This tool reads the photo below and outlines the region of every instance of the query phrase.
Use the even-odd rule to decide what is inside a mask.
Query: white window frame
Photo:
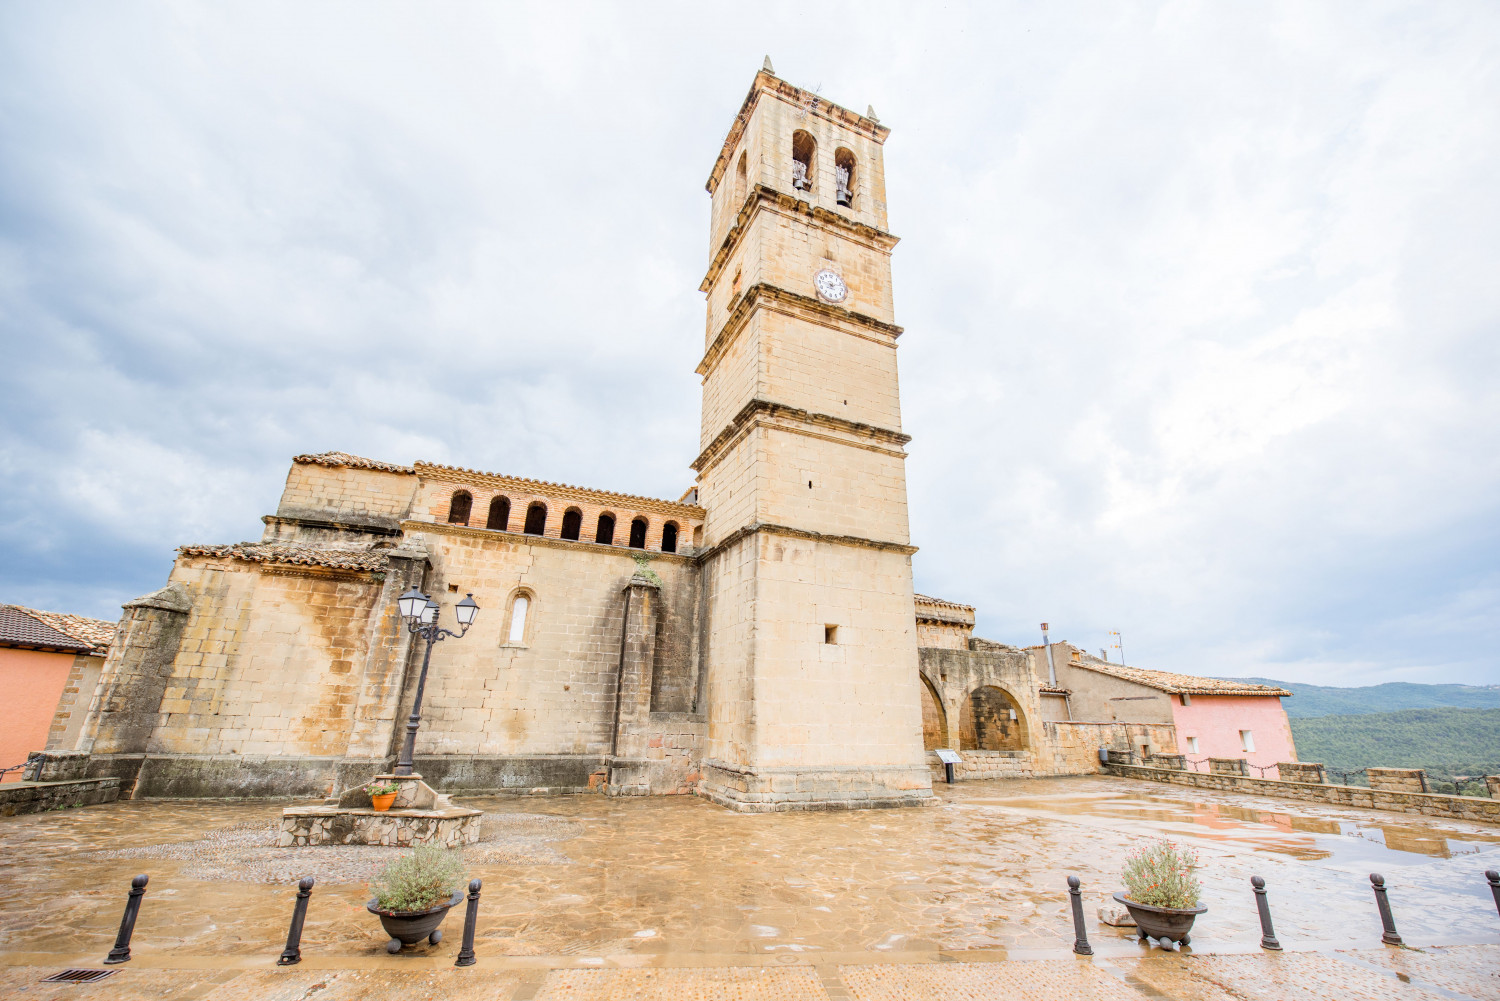
[[[1188,753],[1193,754],[1199,754],[1199,744],[1198,737],[1194,736],[1187,736],[1186,739]]]
[[[1255,746],[1253,732],[1252,730],[1239,730],[1240,735],[1242,750],[1247,753],[1255,753]]]

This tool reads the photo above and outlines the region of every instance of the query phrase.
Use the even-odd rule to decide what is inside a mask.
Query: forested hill
[[[1452,684],[1425,684],[1394,682],[1371,686],[1345,688],[1293,683],[1262,678],[1246,678],[1241,680],[1279,686],[1294,693],[1294,697],[1286,699],[1282,703],[1289,717],[1296,718],[1395,712],[1400,710],[1439,707],[1480,708],[1500,708],[1500,686],[1481,687]]]
[[[1349,771],[1370,766],[1425,768],[1431,777],[1447,779],[1455,775],[1477,776],[1500,773],[1500,709],[1450,708],[1422,708],[1396,712],[1325,716],[1290,720],[1299,761],[1322,762],[1331,769]]]

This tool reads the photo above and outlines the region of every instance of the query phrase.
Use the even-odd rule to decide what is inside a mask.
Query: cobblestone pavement
[[[692,798],[614,800],[598,797],[470,799],[492,826],[485,844],[467,855],[472,874],[484,880],[475,968],[453,970],[463,913],[449,915],[445,942],[388,958],[360,881],[390,850],[284,849],[278,857],[254,841],[284,804],[130,802],[0,820],[0,997],[41,998],[654,998],[1301,998],[1327,997],[1500,998],[1500,920],[1481,872],[1500,867],[1500,828],[1201,791],[1096,777],[964,784],[938,790],[942,805],[922,810],[744,816]],[[1191,845],[1201,856],[1206,906],[1189,951],[1163,954],[1094,919],[1130,848],[1163,835]],[[128,967],[98,986],[41,985],[39,979],[65,966],[96,967],[111,944],[130,877],[139,871],[151,875]],[[298,968],[275,970],[298,872],[317,877]],[[1074,958],[1064,879],[1071,872],[1083,878],[1094,961]],[[1401,932],[1413,950],[1384,949],[1367,874],[1384,873]],[[1284,954],[1262,954],[1250,878],[1265,876]]]

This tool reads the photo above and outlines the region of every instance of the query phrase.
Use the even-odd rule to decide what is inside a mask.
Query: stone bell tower
[[[909,437],[901,432],[890,260],[897,238],[888,233],[881,147],[889,132],[871,113],[859,115],[775,77],[767,60],[738,113],[706,185],[712,197],[709,268],[700,289],[708,295],[700,454],[694,464],[705,521],[707,743],[701,792],[721,804],[748,811],[913,805],[933,801],[922,739],[904,458]]]

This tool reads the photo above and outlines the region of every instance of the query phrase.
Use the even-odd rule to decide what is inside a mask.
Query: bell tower
[[[890,260],[897,239],[888,232],[881,147],[889,133],[870,112],[862,116],[775,77],[767,60],[737,115],[706,185],[712,197],[709,268],[700,289],[708,293],[700,451],[696,462],[700,503],[706,508],[704,581],[707,603],[704,670],[709,728],[701,790],[717,803],[747,811],[910,805],[933,801],[922,739],[904,457],[908,436],[901,432]]]

